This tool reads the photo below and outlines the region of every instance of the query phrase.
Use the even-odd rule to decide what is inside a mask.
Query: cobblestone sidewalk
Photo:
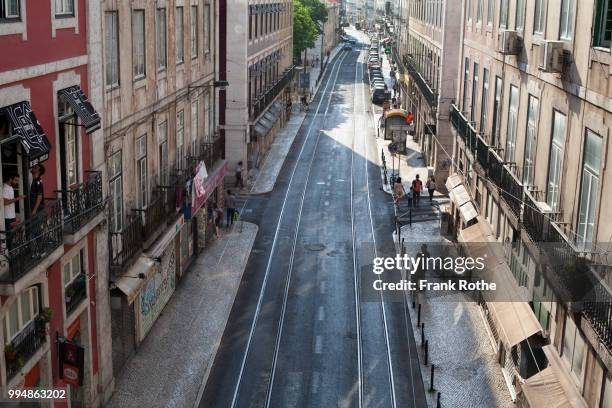
[[[256,225],[240,221],[231,232],[226,232],[203,251],[186,273],[169,302],[136,353],[116,380],[114,394],[106,407],[168,407],[191,408],[207,377],[218,347],[258,229]]]

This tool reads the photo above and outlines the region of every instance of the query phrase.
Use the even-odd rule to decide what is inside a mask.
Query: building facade
[[[323,35],[322,37],[323,47],[322,51],[324,55],[329,55],[330,51],[339,43],[340,27],[340,3],[335,0],[327,0],[325,3],[328,13],[326,21],[323,28]]]
[[[0,314],[2,325],[0,340],[4,351],[0,356],[0,382],[2,397],[6,398],[8,389],[31,387],[52,388],[67,387],[67,401],[55,402],[56,406],[98,406],[104,398],[104,392],[112,378],[103,367],[100,344],[104,341],[105,333],[100,331],[98,293],[106,287],[104,265],[108,255],[103,249],[108,238],[104,223],[106,203],[105,175],[98,85],[94,66],[100,62],[92,51],[91,34],[98,18],[87,0],[59,0],[50,2],[4,1],[0,3],[0,52],[5,56],[0,63],[0,159],[3,184],[2,218],[0,226]],[[69,348],[76,358],[68,365],[64,352]]]
[[[224,134],[219,129],[221,107],[217,94],[224,78],[217,75],[216,66],[225,62],[218,58],[220,20],[224,11],[224,3],[201,0],[168,0],[153,2],[142,0],[128,2],[105,0],[99,4],[103,67],[104,149],[108,177],[109,207],[107,220],[109,235],[107,249],[110,274],[106,290],[110,295],[109,314],[106,327],[111,327],[112,341],[105,357],[112,362],[114,376],[118,375],[127,360],[147,334],[174,292],[176,285],[200,250],[214,234],[212,209],[223,204],[223,182],[226,171]]]
[[[457,98],[449,110],[455,138],[452,169],[456,175],[448,186],[454,201],[452,223],[461,242],[499,242],[504,244],[503,267],[526,298],[521,311],[502,318],[494,311],[502,305],[482,302],[493,334],[501,333],[512,320],[532,325],[533,330],[511,344],[496,336],[502,366],[513,396],[524,406],[540,406],[554,394],[557,403],[572,401],[571,406],[612,407],[612,302],[610,261],[606,255],[612,237],[610,142],[612,115],[612,56],[610,46],[612,3],[604,0],[585,1],[565,0],[465,0],[464,4],[461,54]],[[539,370],[524,370],[521,365],[530,360],[529,354],[534,356]],[[468,191],[470,200],[460,192]]]
[[[420,145],[426,163],[442,190],[450,169],[450,158],[453,146],[448,110],[454,99],[457,89],[455,79],[457,75],[459,60],[461,22],[457,17],[461,12],[461,2],[440,0],[442,1],[416,2],[402,1],[399,8],[394,8],[392,28],[389,37],[393,45],[394,60],[399,69],[398,85],[399,97],[403,108],[413,113],[415,120],[414,138]]]
[[[229,0],[228,5],[227,26],[232,28],[227,32],[227,42],[232,45],[227,47],[227,79],[230,84],[225,94],[226,98],[225,121],[223,125],[227,139],[226,152],[229,167],[233,172],[239,162],[243,163],[245,177],[253,169],[258,167],[264,155],[279,129],[287,122],[289,113],[287,107],[291,98],[291,82],[293,75],[293,3],[289,1],[280,1],[274,2]]]

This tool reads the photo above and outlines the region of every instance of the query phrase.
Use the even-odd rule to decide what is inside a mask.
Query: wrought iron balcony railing
[[[45,199],[45,208],[37,212],[34,216],[15,226],[9,231],[0,231],[0,275],[0,283],[15,283],[53,251],[63,243],[63,219],[61,202],[54,199]]]
[[[149,205],[143,209],[134,209],[138,217],[140,217],[142,225],[142,237],[144,241],[148,240],[160,227],[166,223],[166,204],[164,195],[156,191],[152,196]]]
[[[5,347],[6,370],[7,380],[13,378],[19,371],[24,364],[28,362],[46,341],[46,329],[44,320],[37,316]]]
[[[451,123],[454,127],[461,138],[464,142],[467,148],[475,155],[476,150],[477,138],[478,133],[464,115],[459,110],[457,106],[453,104],[451,107],[450,117]]]
[[[224,136],[218,136],[210,142],[203,142],[200,146],[200,153],[199,157],[205,164],[207,169],[211,169],[216,161],[224,159],[225,147],[225,140]]]
[[[109,247],[110,255],[110,265],[112,270],[121,270],[125,268],[133,258],[142,248],[143,243],[142,236],[142,224],[141,217],[134,215],[130,215],[127,219],[121,231],[113,232],[109,234],[110,243]]]
[[[65,190],[57,191],[60,193],[63,207],[64,221],[64,228],[67,233],[74,234],[98,214],[102,211],[104,204],[104,200],[102,186],[102,173],[98,171],[87,172],[88,178],[85,182],[80,184],[69,190]]]
[[[423,77],[419,71],[418,67],[415,61],[410,57],[404,55],[404,63],[407,69],[408,73],[414,81],[424,97],[430,106],[431,107],[437,107],[438,94],[431,88],[427,82]]]
[[[81,272],[65,289],[65,300],[66,314],[69,315],[77,306],[81,304],[83,300],[87,298],[87,275]]]
[[[254,120],[262,113],[266,110],[266,109],[292,80],[294,73],[294,66],[288,68],[278,81],[272,86],[261,96],[250,102],[250,120]]]

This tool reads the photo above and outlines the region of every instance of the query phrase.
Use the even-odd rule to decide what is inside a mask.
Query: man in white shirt
[[[10,231],[17,223],[15,207],[15,202],[25,199],[25,195],[22,195],[15,197],[14,191],[19,185],[19,175],[9,173],[4,176],[3,193],[4,212],[5,224],[5,230]]]

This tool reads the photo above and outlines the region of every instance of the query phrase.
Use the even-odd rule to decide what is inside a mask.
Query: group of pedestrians
[[[419,207],[421,195],[424,185],[418,173],[412,182],[408,193],[405,189],[401,177],[397,177],[394,182],[393,189],[394,204],[399,207],[400,203],[403,198],[407,199],[409,208],[415,208]],[[430,176],[424,187],[428,190],[430,203],[432,202],[434,193],[436,189],[436,185],[434,177]]]
[[[236,198],[232,191],[229,188],[226,192],[224,201],[225,205],[225,211],[222,209],[218,202],[212,213],[213,220],[215,227],[215,234],[218,239],[221,234],[222,225],[225,212],[225,225],[228,229],[238,220],[239,214],[236,208]],[[243,176],[244,169],[243,162],[239,161],[235,170],[235,188],[243,189],[245,186]]]

